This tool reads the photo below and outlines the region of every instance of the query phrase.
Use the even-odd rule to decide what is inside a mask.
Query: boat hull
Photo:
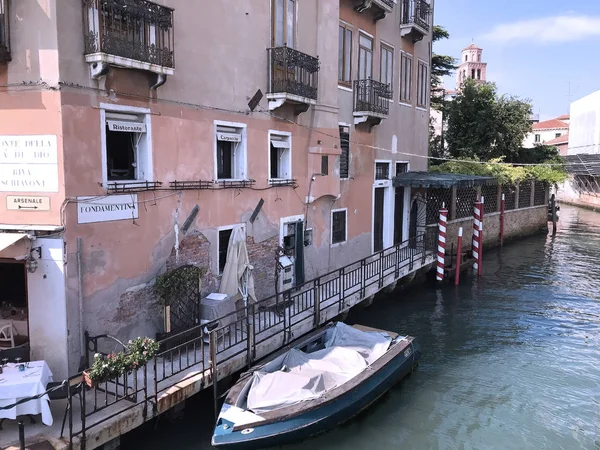
[[[364,381],[333,400],[317,408],[304,412],[285,420],[252,427],[249,433],[248,429],[228,432],[216,427],[211,444],[218,449],[256,449],[297,442],[326,431],[350,419],[366,408],[412,371],[416,363],[421,358],[421,348],[414,339],[410,347],[412,351],[409,356],[405,356],[405,350],[400,353]]]

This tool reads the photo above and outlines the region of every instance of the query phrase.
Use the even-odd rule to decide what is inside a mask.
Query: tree
[[[456,68],[456,60],[454,57],[447,55],[441,55],[434,52],[432,55],[431,66],[431,96],[430,103],[432,108],[440,110],[444,102],[444,93],[442,81],[443,77],[451,75]],[[432,38],[432,44],[443,39],[448,39],[450,35],[446,29],[440,26],[436,25],[433,27]]]
[[[469,78],[462,86],[461,91],[454,100],[448,104],[446,113],[448,124],[445,136],[450,157],[487,161],[494,158],[504,157],[508,160],[513,161],[518,157],[524,137],[532,129],[529,120],[532,109],[530,103],[511,96],[498,96],[495,84],[491,83],[477,83]]]

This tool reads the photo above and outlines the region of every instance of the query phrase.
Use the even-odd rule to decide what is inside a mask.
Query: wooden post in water
[[[505,195],[503,192],[501,196],[500,217],[500,245],[503,246],[504,236],[504,230],[505,210]]]
[[[557,231],[557,226],[556,221],[557,223],[556,210],[556,203],[555,194],[553,193],[551,197],[551,206],[552,226],[552,236],[555,236]]]
[[[456,261],[455,280],[455,285],[458,286],[459,284],[461,264],[462,242],[463,227],[460,227],[458,232],[457,247]]]
[[[437,259],[437,268],[436,281],[440,282],[444,280],[445,259],[446,237],[446,231],[448,211],[445,207],[445,204],[442,204],[442,209],[440,209],[439,224],[438,244]]]

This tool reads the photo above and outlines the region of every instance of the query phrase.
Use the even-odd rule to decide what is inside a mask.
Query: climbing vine
[[[207,272],[206,268],[191,265],[187,265],[167,272],[157,277],[154,288],[158,298],[163,305],[170,305],[175,301],[188,293],[192,287],[199,286],[199,281]]]

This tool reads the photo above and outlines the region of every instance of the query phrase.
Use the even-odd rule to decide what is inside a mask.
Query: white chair
[[[14,348],[15,344],[13,331],[13,327],[11,322],[0,327],[0,348]]]

